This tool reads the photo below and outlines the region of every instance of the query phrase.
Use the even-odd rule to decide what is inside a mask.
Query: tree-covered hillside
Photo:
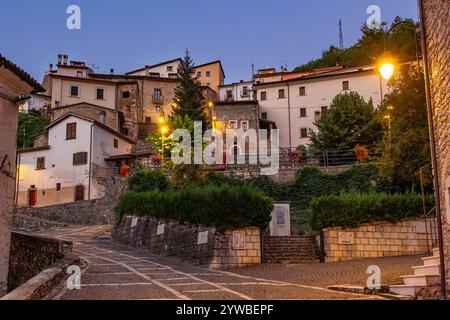
[[[397,16],[389,27],[385,22],[380,30],[371,29],[366,24],[361,27],[362,36],[354,45],[341,51],[340,49],[332,45],[329,49],[323,52],[321,58],[309,62],[296,68],[295,71],[303,71],[323,67],[329,67],[334,66],[338,63],[345,67],[353,67],[371,64],[383,55],[384,47],[384,39],[388,29],[402,21],[406,21],[394,28],[388,37],[386,45],[388,51],[392,52],[398,61],[404,61],[416,58],[416,44],[415,31],[418,26],[412,19],[403,19]]]

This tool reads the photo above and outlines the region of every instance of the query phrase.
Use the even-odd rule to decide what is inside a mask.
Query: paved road
[[[65,280],[49,295],[48,299],[73,300],[121,299],[146,300],[176,299],[189,300],[206,300],[215,299],[221,300],[284,299],[381,299],[380,297],[359,295],[328,290],[320,283],[308,282],[294,277],[290,279],[282,279],[279,274],[293,269],[288,266],[274,266],[272,271],[267,272],[271,267],[262,267],[248,268],[231,272],[215,271],[184,264],[175,260],[150,254],[145,250],[126,247],[112,242],[107,235],[94,237],[106,231],[104,226],[79,228],[43,233],[74,242],[74,252],[87,262],[87,266],[82,272],[80,290],[67,290]],[[337,264],[321,264],[322,268]],[[335,272],[331,272],[328,278],[335,276]],[[345,275],[351,270],[342,270]],[[325,271],[322,276],[328,276]]]

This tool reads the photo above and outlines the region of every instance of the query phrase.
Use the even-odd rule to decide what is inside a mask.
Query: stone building
[[[46,91],[38,83],[25,72],[0,54],[0,131],[2,134],[2,139],[0,139],[0,188],[2,191],[0,193],[0,296],[6,293],[9,261],[9,253],[11,237],[11,232],[12,214],[14,199],[16,167],[16,148],[17,128],[19,105],[27,94]]]
[[[424,12],[423,21],[425,29],[425,39],[428,52],[428,65],[430,73],[431,97],[433,109],[433,120],[435,127],[435,136],[436,142],[439,180],[441,196],[441,209],[443,225],[446,271],[447,281],[450,285],[450,273],[449,269],[450,261],[450,151],[450,77],[449,73],[450,63],[450,2],[442,0],[422,0]]]

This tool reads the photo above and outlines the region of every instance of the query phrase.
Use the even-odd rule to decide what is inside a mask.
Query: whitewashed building
[[[273,121],[280,130],[280,148],[295,148],[299,145],[307,145],[309,141],[308,134],[310,130],[317,131],[315,123],[328,109],[333,99],[339,94],[353,91],[358,93],[367,101],[372,100],[375,107],[379,106],[384,96],[388,91],[387,82],[381,78],[375,65],[345,69],[281,81],[266,83],[254,84],[253,87],[259,103],[259,119]]]
[[[19,112],[23,113],[27,113],[31,111],[31,110],[41,112],[45,112],[49,107],[50,109],[51,101],[51,96],[50,96],[43,94],[37,93],[33,93],[29,95],[29,98],[24,100],[19,103]]]
[[[97,199],[103,197],[103,190],[95,181],[100,177],[111,176],[114,172],[115,161],[110,161],[130,154],[134,141],[103,124],[91,119],[72,113],[68,113],[50,124],[43,135],[36,138],[34,147],[18,151],[18,187],[17,202],[18,206],[44,206],[71,202],[79,200]]]
[[[234,102],[239,101],[251,101],[256,99],[253,92],[253,81],[241,81],[236,83],[227,84],[219,86],[219,100],[222,101]]]

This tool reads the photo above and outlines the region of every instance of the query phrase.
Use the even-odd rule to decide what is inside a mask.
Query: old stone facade
[[[173,221],[164,222],[150,217],[137,217],[129,216],[123,218],[120,224],[116,225],[113,234],[113,239],[120,243],[135,247],[145,247],[152,253],[176,258],[185,262],[217,269],[223,269],[261,263],[261,253],[260,232],[259,228],[247,228],[227,231],[219,234],[214,228],[184,224],[183,225]]]
[[[433,116],[435,127],[435,133],[437,152],[439,179],[441,195],[441,207],[446,259],[446,273],[449,285],[450,283],[450,274],[449,270],[450,260],[450,151],[449,147],[450,137],[450,78],[449,74],[450,58],[449,50],[450,46],[450,2],[441,0],[423,0],[424,10],[423,22],[426,30],[425,39],[428,52],[428,65],[430,72],[430,76],[431,96],[433,108]]]
[[[52,109],[52,121],[54,121],[69,113],[73,113],[92,119],[105,125],[118,132],[121,132],[121,128],[119,118],[119,113],[117,110],[106,108],[91,104],[82,102],[78,104],[55,108]]]
[[[34,90],[39,93],[45,90],[24,71],[0,54],[0,131],[3,139],[0,139],[0,240],[0,297],[6,292],[7,284],[8,267],[11,232],[12,216],[15,188],[16,164],[16,147],[18,115],[18,103],[23,99],[23,95],[29,94]]]

